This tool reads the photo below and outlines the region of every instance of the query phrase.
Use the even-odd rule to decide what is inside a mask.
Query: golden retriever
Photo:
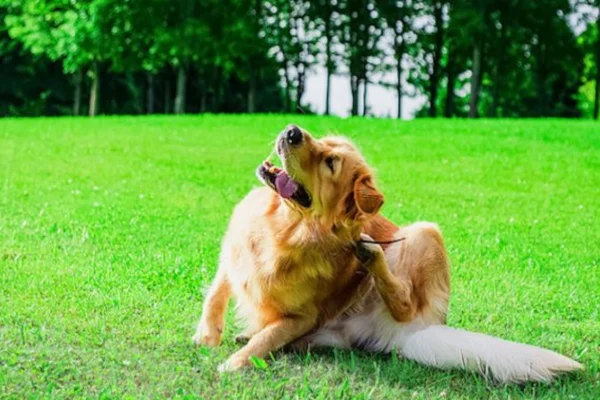
[[[197,345],[216,346],[220,344],[224,328],[224,317],[229,297],[235,296],[239,314],[248,327],[241,336],[248,343],[220,366],[219,371],[232,371],[248,365],[250,357],[265,357],[271,352],[288,345],[299,349],[313,346],[358,347],[372,351],[389,352],[395,349],[403,357],[441,368],[455,367],[479,371],[501,382],[550,381],[558,372],[579,369],[581,364],[552,351],[446,327],[445,323],[450,290],[448,261],[441,233],[435,224],[423,222],[400,228],[378,214],[384,199],[376,187],[372,171],[356,147],[343,137],[328,137],[318,140],[302,129],[292,124],[277,137],[275,148],[284,168],[276,167],[266,160],[257,168],[257,175],[265,187],[253,190],[236,206],[222,245],[219,267],[204,304],[202,316],[194,340]]]

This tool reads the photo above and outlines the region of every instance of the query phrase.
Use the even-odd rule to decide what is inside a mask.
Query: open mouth
[[[284,169],[274,166],[270,161],[264,161],[259,167],[258,172],[261,178],[284,199],[290,199],[302,206],[308,208],[311,204],[311,199],[308,193],[302,185],[290,177]]]

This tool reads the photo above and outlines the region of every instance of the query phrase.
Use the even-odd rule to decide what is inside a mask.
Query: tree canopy
[[[0,115],[113,114],[231,112],[312,112],[304,99],[307,80],[318,67],[326,72],[325,114],[331,111],[331,76],[347,75],[353,115],[369,115],[368,87],[381,84],[396,91],[398,116],[402,116],[402,98],[421,94],[428,99],[416,116],[441,117],[598,117],[600,97],[600,0],[550,0],[542,2],[519,0],[191,0],[0,0],[0,60]]]

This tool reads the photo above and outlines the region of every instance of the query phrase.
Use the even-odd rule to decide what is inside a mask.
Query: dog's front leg
[[[307,317],[289,317],[276,320],[254,335],[242,349],[235,353],[225,362],[219,366],[219,372],[233,371],[249,365],[249,358],[253,356],[261,358],[265,357],[270,353],[277,350],[310,331],[316,323],[316,319]]]
[[[230,284],[224,271],[220,268],[205,298],[202,315],[196,333],[193,338],[195,345],[214,346],[218,346],[221,342],[222,335],[224,327],[224,319],[228,301],[231,295],[231,291]]]
[[[416,313],[416,308],[411,299],[412,289],[412,284],[409,280],[401,279],[393,275],[388,266],[383,250],[379,244],[359,242],[356,248],[356,256],[364,267],[372,273],[374,280],[376,289],[386,305],[390,313],[395,320],[399,322],[407,322],[413,319]],[[368,241],[374,241],[367,235],[361,233],[361,239]]]

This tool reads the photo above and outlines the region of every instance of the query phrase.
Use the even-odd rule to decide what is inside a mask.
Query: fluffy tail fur
[[[478,371],[500,382],[511,383],[519,383],[527,381],[550,381],[559,373],[581,369],[582,365],[575,361],[552,351],[529,345],[512,342],[489,336],[460,330],[441,325],[433,325],[410,335],[402,345],[400,352],[403,356],[423,364],[440,368],[459,368],[469,370]]]

